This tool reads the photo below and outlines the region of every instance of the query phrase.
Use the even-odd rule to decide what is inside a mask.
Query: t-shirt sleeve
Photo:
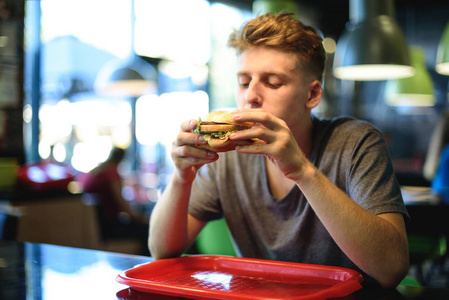
[[[369,127],[364,133],[357,137],[352,151],[351,162],[348,179],[348,195],[369,211],[375,214],[390,213],[402,213],[408,221],[409,217],[402,198],[400,186],[396,178],[388,149],[383,136],[380,131],[373,127]]]

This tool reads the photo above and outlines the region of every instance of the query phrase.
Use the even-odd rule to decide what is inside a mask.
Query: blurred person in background
[[[449,111],[445,111],[442,115],[439,116],[437,123],[432,133],[423,169],[424,178],[430,182],[433,190],[438,193],[442,200],[447,204],[449,204]]]
[[[125,156],[125,150],[115,146],[111,151],[108,159],[92,170],[83,177],[81,181],[84,193],[92,194],[98,203],[98,213],[101,229],[103,239],[124,238],[139,238],[144,244],[146,249],[146,244],[148,236],[148,217],[134,210],[130,205],[130,201],[127,201],[122,195],[123,181],[118,168]]]

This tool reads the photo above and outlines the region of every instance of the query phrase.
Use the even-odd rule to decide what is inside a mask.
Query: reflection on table
[[[145,262],[152,261],[150,257],[120,254],[100,251],[76,248],[43,244],[24,243],[0,241],[0,299],[12,299],[16,300],[27,299],[35,300],[40,299],[48,300],[57,299],[116,299],[116,293],[125,287],[114,280],[119,272]]]
[[[0,299],[29,300],[92,299],[123,299],[134,300],[159,299],[164,300],[181,298],[135,291],[115,281],[116,276],[121,272],[143,263],[152,262],[152,257],[129,255],[93,250],[43,244],[12,242],[0,241]],[[449,299],[449,290],[400,285],[397,289],[387,290],[371,290],[363,289],[344,299]]]

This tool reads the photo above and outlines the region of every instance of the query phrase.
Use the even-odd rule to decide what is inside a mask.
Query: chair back
[[[232,243],[229,233],[227,224],[224,218],[208,222],[198,236],[196,241],[196,245],[198,250],[201,254],[216,255],[220,255],[237,256]]]

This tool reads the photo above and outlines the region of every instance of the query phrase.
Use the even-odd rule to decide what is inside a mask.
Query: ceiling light
[[[145,94],[154,93],[157,89],[157,74],[155,68],[147,62],[135,54],[125,60],[119,59],[111,60],[104,66],[102,68],[98,74],[95,83],[95,91],[99,94],[106,96],[129,97],[137,97]]]
[[[274,13],[278,13],[282,11],[285,11],[290,13],[297,14],[298,10],[298,5],[296,1],[290,0],[253,0],[252,10],[255,15],[261,15],[270,12]]]
[[[392,80],[387,81],[385,88],[385,100],[388,105],[393,106],[409,106],[414,107],[433,106],[435,103],[434,87],[432,79],[425,65],[425,55],[423,50],[418,47],[411,47],[409,52],[412,66],[415,68],[415,75],[411,77]]]
[[[436,64],[436,68],[435,66],[437,72],[443,75],[449,75],[449,22],[448,22],[445,28],[442,36],[440,40],[437,52]]]
[[[107,63],[105,65],[99,72],[95,81],[94,88],[97,93],[104,96],[129,97],[137,97],[149,93],[153,93],[156,91],[157,73],[155,68],[149,63],[135,54],[134,44],[135,12],[134,0],[131,0],[131,33],[130,52],[128,58],[124,60],[120,59],[114,59]]]
[[[409,60],[406,40],[397,23],[394,18],[394,6],[393,0],[379,0],[375,1],[365,0],[350,0],[350,22],[347,23],[345,32],[342,35],[338,42],[334,60],[334,76],[340,79],[355,80],[383,80],[413,76],[413,69],[410,65]]]

